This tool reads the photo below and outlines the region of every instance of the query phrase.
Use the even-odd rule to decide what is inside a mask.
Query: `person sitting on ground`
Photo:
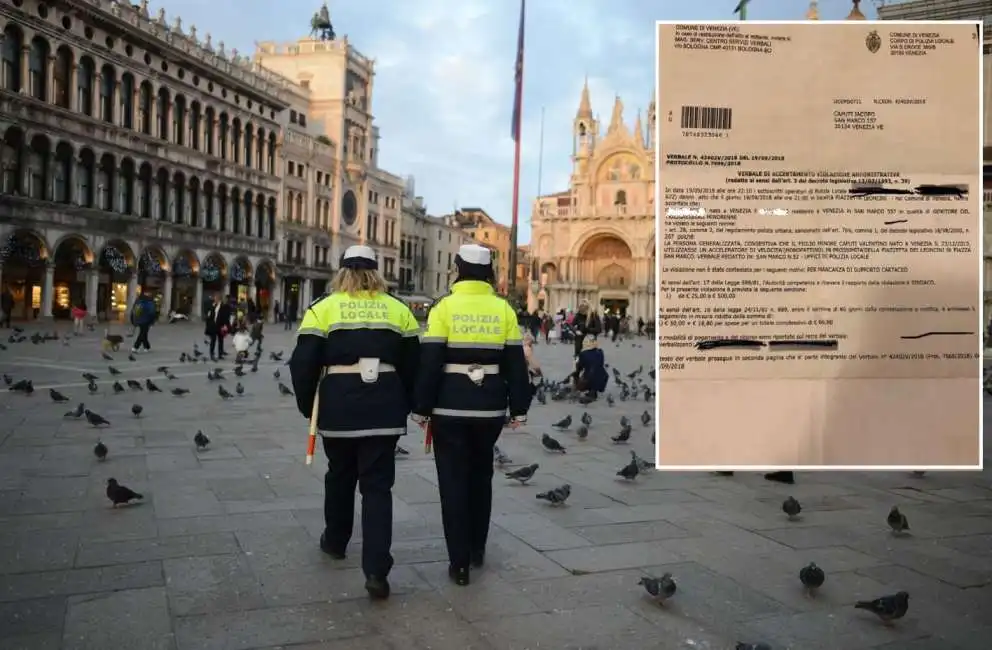
[[[581,351],[576,361],[575,371],[572,376],[575,381],[575,389],[593,398],[605,390],[608,382],[608,375],[605,365],[605,355],[598,345],[595,336],[587,336],[583,341]]]

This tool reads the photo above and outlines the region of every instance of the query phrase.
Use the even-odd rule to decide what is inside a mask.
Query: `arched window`
[[[48,79],[47,68],[49,47],[47,42],[39,37],[32,40],[29,52],[29,83],[30,93],[32,97],[41,101],[48,101]]]
[[[627,204],[627,196],[625,190],[617,190],[615,197],[614,205],[620,206]]]

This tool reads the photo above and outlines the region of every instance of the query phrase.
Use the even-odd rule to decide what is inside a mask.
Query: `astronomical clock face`
[[[607,159],[600,167],[597,180],[607,182],[617,182],[642,180],[644,176],[641,162],[635,156],[628,154],[616,154]]]
[[[353,191],[349,190],[345,192],[342,198],[342,219],[346,225],[351,226],[355,224],[357,217],[358,203],[355,195]]]

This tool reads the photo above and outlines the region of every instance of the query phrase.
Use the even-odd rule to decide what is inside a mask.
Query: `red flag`
[[[520,138],[522,115],[522,101],[524,58],[525,28],[525,0],[521,0],[521,4],[515,70],[515,90],[512,121],[511,126],[511,137],[518,142]]]

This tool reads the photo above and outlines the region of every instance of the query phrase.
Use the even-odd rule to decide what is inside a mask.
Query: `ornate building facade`
[[[610,121],[604,134],[592,110],[589,88],[584,86],[573,125],[573,172],[568,190],[536,198],[531,223],[531,272],[528,295],[528,310],[541,309],[552,312],[576,308],[581,301],[588,300],[594,308],[652,320],[656,312],[655,282],[656,264],[654,200],[655,192],[655,105],[653,99],[648,109],[646,126],[639,113],[632,129],[625,124],[623,103],[619,97],[615,100]]]
[[[403,186],[402,178],[378,168],[379,136],[372,117],[372,101],[375,70],[374,61],[360,53],[348,40],[346,35],[336,39],[331,29],[329,34],[316,35],[290,43],[263,42],[258,44],[254,57],[258,64],[295,82],[308,92],[307,114],[313,133],[322,134],[335,144],[334,174],[331,179],[330,230],[333,234],[329,259],[334,266],[346,247],[360,242],[372,246],[380,257],[380,267],[394,289],[398,287],[399,225]],[[313,20],[329,24],[326,4]]]
[[[140,288],[152,294],[164,313],[173,308],[199,317],[206,297],[214,292],[254,299],[271,308],[279,287],[276,262],[278,246],[277,221],[282,169],[278,163],[279,115],[289,106],[292,86],[286,79],[256,66],[190,26],[184,29],[180,19],[149,15],[147,0],[136,5],[108,0],[10,0],[0,4],[0,64],[0,184],[0,257],[3,285],[15,295],[15,318],[59,316],[84,300],[92,315],[111,319],[122,316]]]
[[[336,202],[333,189],[338,172],[336,146],[329,138],[318,133],[314,125],[308,119],[309,91],[299,85],[292,95],[289,109],[280,116],[283,137],[281,149],[282,181],[282,211],[279,267],[282,278],[281,294],[285,305],[296,305],[297,312],[326,290],[334,260],[331,254],[332,244],[332,211]]]

